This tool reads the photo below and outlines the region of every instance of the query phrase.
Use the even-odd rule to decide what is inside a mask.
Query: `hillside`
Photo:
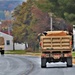
[[[13,9],[14,11],[14,8],[21,4],[23,1],[26,1],[24,0],[0,0],[0,19],[2,20],[6,19],[5,16],[4,10],[5,11],[9,11],[10,13]]]

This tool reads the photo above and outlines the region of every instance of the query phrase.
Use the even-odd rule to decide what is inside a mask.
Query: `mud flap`
[[[67,67],[72,67],[72,57],[68,57],[67,60]]]
[[[41,58],[41,68],[46,68],[46,58]]]

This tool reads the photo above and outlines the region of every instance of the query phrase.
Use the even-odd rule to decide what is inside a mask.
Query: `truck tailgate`
[[[41,40],[40,38],[41,42],[40,40],[41,44],[41,47],[42,49],[51,50],[49,49],[53,50],[60,49],[58,50],[63,49],[61,50],[65,49],[63,50],[67,49],[65,50],[71,49],[71,38],[72,40],[71,36],[67,35],[68,36],[41,36]]]

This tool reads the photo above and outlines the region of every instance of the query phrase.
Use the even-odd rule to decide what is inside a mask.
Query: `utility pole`
[[[52,13],[49,13],[50,21],[50,30],[52,31],[53,30],[52,21]]]
[[[8,33],[10,36],[10,26],[8,26]]]

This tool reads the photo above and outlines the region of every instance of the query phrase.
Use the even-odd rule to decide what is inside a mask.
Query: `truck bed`
[[[71,50],[71,36],[67,35],[68,36],[41,36],[41,46],[42,50]]]

